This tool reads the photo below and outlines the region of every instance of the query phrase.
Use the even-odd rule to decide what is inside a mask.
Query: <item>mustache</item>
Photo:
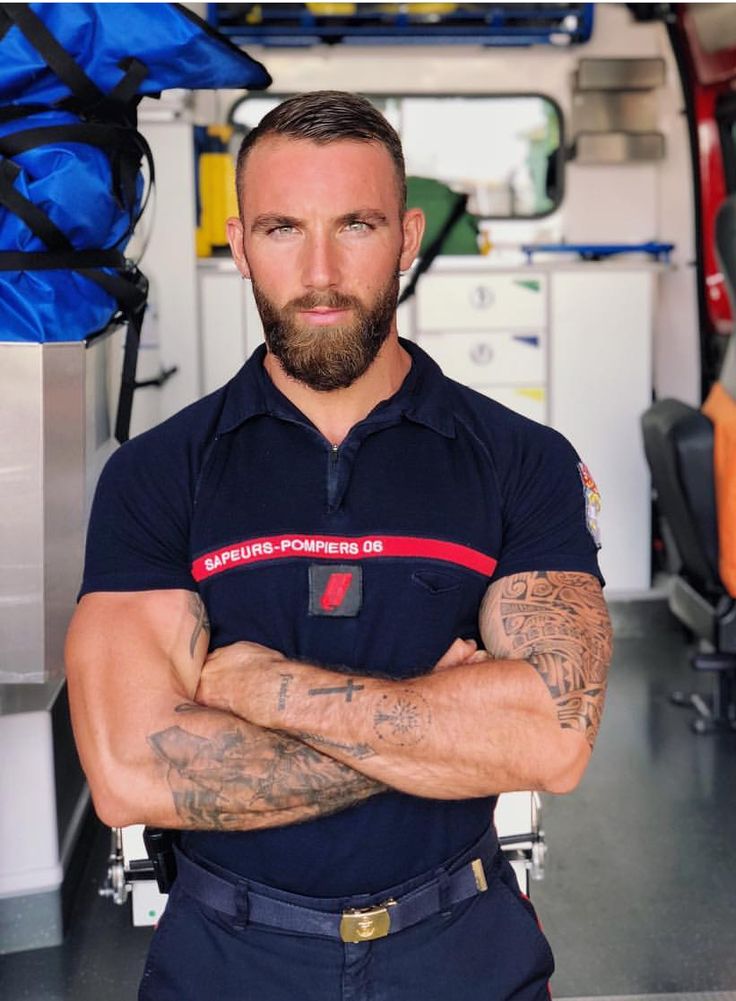
[[[335,291],[326,293],[311,292],[290,301],[285,308],[285,311],[292,312],[312,310],[317,308],[336,309],[360,308],[362,304],[356,297],[350,296]]]

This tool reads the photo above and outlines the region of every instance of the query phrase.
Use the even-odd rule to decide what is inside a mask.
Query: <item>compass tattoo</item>
[[[389,744],[399,746],[409,746],[417,744],[423,740],[431,720],[431,714],[426,700],[414,690],[405,688],[398,695],[386,694],[382,696],[374,713],[373,725],[378,738]]]

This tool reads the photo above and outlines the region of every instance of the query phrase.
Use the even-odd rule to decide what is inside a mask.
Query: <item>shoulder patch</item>
[[[583,462],[578,462],[578,469],[582,483],[585,502],[586,520],[587,527],[595,543],[597,548],[601,549],[601,540],[599,520],[599,516],[601,509],[601,497],[597,486],[588,468]]]

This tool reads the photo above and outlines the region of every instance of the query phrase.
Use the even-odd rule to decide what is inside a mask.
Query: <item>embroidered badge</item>
[[[600,528],[598,519],[601,509],[601,497],[597,486],[587,466],[579,461],[578,468],[583,486],[586,514],[586,521],[587,527],[595,543],[597,548],[601,548]]]
[[[362,602],[362,569],[360,565],[322,564],[312,564],[309,568],[309,615],[340,617],[349,617],[358,615]]]

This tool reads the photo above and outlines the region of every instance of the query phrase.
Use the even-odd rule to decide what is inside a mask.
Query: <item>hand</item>
[[[441,672],[465,664],[472,664],[491,659],[486,649],[478,649],[476,641],[469,639],[456,638],[434,667],[432,672]]]
[[[242,641],[215,650],[208,657],[203,666],[195,698],[198,703],[209,707],[228,711],[256,723],[259,703],[268,696],[267,691],[274,684],[274,668],[286,660],[282,653],[258,644]]]

